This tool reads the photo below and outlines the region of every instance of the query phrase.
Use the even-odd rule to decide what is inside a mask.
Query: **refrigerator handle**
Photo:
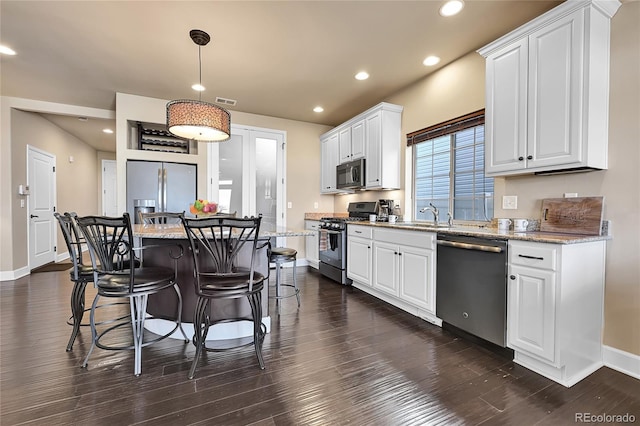
[[[158,169],[158,211],[163,211],[163,202],[164,204],[163,195],[163,186],[164,188],[163,181],[163,169],[162,167]]]
[[[163,167],[163,192],[162,207],[162,211],[165,212],[167,211],[167,185],[168,181],[167,176],[167,171],[168,170]]]

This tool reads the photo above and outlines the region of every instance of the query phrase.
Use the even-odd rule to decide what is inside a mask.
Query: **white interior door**
[[[31,146],[27,146],[27,154],[28,162],[27,167],[28,185],[31,193],[28,198],[29,230],[29,268],[33,269],[48,263],[55,261],[56,227],[54,218],[56,194],[55,192],[56,184],[55,171],[56,159],[54,155],[37,149]]]
[[[285,132],[274,130],[236,126],[232,125],[230,141],[209,145],[208,198],[219,203],[224,212],[237,212],[239,216],[263,214],[261,229],[271,231],[286,224],[285,211],[286,196],[285,175],[286,154],[285,145]]]
[[[116,160],[102,160],[102,205],[103,215],[108,216],[118,216],[117,201]]]

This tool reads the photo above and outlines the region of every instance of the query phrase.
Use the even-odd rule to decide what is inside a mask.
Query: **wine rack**
[[[178,137],[163,129],[154,128],[147,126],[140,122],[137,122],[138,134],[138,149],[151,151],[190,154],[190,140],[188,139]]]

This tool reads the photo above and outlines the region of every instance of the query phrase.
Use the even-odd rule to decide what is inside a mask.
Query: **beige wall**
[[[16,188],[20,184],[27,184],[27,144],[56,156],[56,208],[58,212],[75,211],[81,215],[98,214],[98,188],[99,168],[96,150],[58,127],[36,113],[14,110],[12,117],[12,187]],[[27,208],[21,208],[17,190],[13,196],[12,210],[13,218],[13,247],[14,265],[26,265],[28,261],[27,230],[28,223]],[[58,229],[57,238],[58,255],[67,252],[61,232]],[[73,156],[73,162],[69,161],[69,156]]]
[[[552,176],[530,176],[497,178],[495,188],[495,217],[540,217],[541,199],[562,196],[564,192],[576,192],[582,196],[605,195],[605,219],[612,220],[614,237],[607,245],[604,344],[640,356],[640,213],[640,123],[640,29],[638,25],[640,2],[626,2],[612,19],[611,51],[609,150],[609,170]],[[461,58],[421,81],[390,97],[386,101],[404,106],[402,130],[404,134],[480,109],[484,107],[484,59],[475,52]],[[502,195],[518,195],[518,210],[501,210]],[[385,193],[364,194],[348,197],[365,200],[374,199]],[[393,191],[396,199],[410,198],[410,191]],[[342,197],[337,197],[336,208],[343,209]]]

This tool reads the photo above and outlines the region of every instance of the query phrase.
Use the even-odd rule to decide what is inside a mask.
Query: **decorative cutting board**
[[[543,199],[540,231],[545,232],[550,232],[589,235],[600,235],[604,203],[604,197],[586,197],[564,198]]]

